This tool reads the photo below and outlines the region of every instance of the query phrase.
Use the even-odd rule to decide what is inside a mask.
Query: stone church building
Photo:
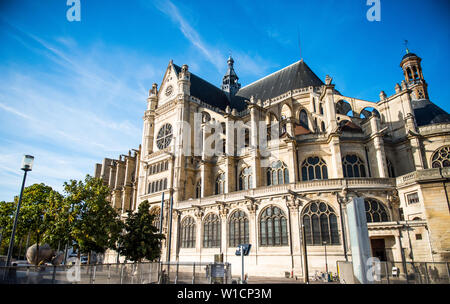
[[[103,179],[112,189],[111,202],[126,217],[126,210],[135,210],[142,201],[149,200],[158,219],[155,224],[166,236],[162,251],[162,261],[212,262],[216,254],[222,253],[224,262],[232,263],[233,273],[240,273],[241,261],[235,254],[238,244],[249,243],[253,245],[246,261],[246,272],[251,276],[284,276],[286,271],[300,277],[304,274],[303,243],[307,252],[309,272],[325,271],[325,250],[329,270],[336,273],[336,261],[351,260],[350,240],[345,205],[354,197],[364,197],[372,254],[384,261],[450,261],[450,115],[430,101],[420,57],[408,51],[399,62],[404,79],[395,85],[395,94],[388,96],[382,90],[377,101],[367,101],[345,95],[338,91],[329,75],[323,81],[301,60],[243,87],[234,69],[234,60],[230,56],[226,73],[219,88],[191,72],[187,65],[178,66],[170,60],[159,87],[154,83],[147,100],[141,146],[118,159],[107,159],[96,165],[95,176]],[[211,155],[208,139],[212,136],[220,137],[219,148]],[[247,125],[241,133],[233,128],[238,121]],[[163,200],[162,224],[158,221]],[[263,152],[260,138],[267,138]]]

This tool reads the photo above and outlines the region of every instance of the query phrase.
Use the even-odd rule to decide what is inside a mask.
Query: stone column
[[[303,274],[303,266],[301,253],[302,249],[300,243],[301,236],[300,235],[300,229],[299,208],[300,202],[293,197],[288,197],[286,203],[290,216],[289,230],[290,232],[290,243],[292,255],[292,259],[294,275],[298,274],[299,276]]]
[[[196,227],[196,252],[201,255],[199,256],[201,257],[202,241],[202,231],[203,229],[202,224],[203,210],[199,207],[198,207],[195,213]]]
[[[126,213],[128,210],[132,210],[132,187],[130,186],[125,185],[124,187],[124,191],[122,193],[122,200],[121,205],[122,213]]]
[[[227,250],[228,248],[227,243],[228,245],[227,232],[227,227],[228,229],[227,222],[227,217],[229,210],[230,209],[223,204],[220,205],[218,205],[220,218],[221,222],[221,253],[223,253],[225,257],[224,256],[224,261],[226,261]]]
[[[170,260],[173,261],[178,261],[179,259],[179,222],[181,214],[181,212],[177,210],[173,210],[172,225],[172,235],[171,248],[172,246],[171,254],[172,256]]]
[[[250,141],[250,149],[252,157],[251,160],[252,171],[253,179],[252,177],[253,182],[250,188],[256,188],[262,186],[261,179],[261,174],[260,159],[258,143],[258,130],[259,114],[257,106],[253,104],[249,106],[251,117],[251,125],[252,129],[250,131],[251,140]]]
[[[289,158],[288,165],[287,163],[289,174],[289,183],[294,183],[298,181],[299,179],[298,173],[298,169],[299,163],[298,165],[297,149],[295,140],[293,140],[288,142],[288,149],[290,157]]]
[[[329,143],[330,151],[331,149],[331,154],[332,166],[333,170],[328,170],[329,178],[343,178],[342,159],[340,144],[340,140],[338,135],[333,135]]]
[[[336,112],[334,100],[333,95],[334,87],[335,86],[331,84],[331,79],[329,85],[328,83],[325,87],[326,92],[325,101],[325,111],[328,128],[328,133],[329,133],[337,129]]]
[[[225,187],[225,193],[229,193],[235,191],[236,187],[235,182],[235,172],[234,149],[234,122],[229,114],[225,115],[226,127],[226,142],[225,171],[226,180]]]
[[[110,167],[109,179],[108,184],[111,189],[115,189],[116,175],[116,166],[115,162],[113,162]]]
[[[380,127],[380,121],[378,117],[372,116],[370,119],[370,124],[374,137],[373,142],[374,146],[377,165],[378,176],[381,178],[385,178],[388,177],[385,151],[384,146],[384,142],[382,138],[382,134],[379,133]]]
[[[252,244],[252,250],[254,254],[254,258],[251,257],[252,254],[250,254],[249,259],[253,265],[257,265],[257,255],[259,246],[258,237],[258,224],[257,219],[256,212],[258,208],[258,203],[255,202],[257,201],[247,201],[246,205],[249,212],[249,243]]]

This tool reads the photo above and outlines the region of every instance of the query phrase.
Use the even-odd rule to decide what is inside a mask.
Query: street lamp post
[[[33,163],[34,161],[34,157],[29,155],[25,155],[22,162],[22,168],[20,168],[24,171],[24,175],[21,190],[17,207],[15,214],[11,236],[8,251],[6,265],[7,267],[11,265],[12,254],[14,243],[15,233],[17,224],[18,216],[19,215],[22,198],[27,174],[27,172],[32,170]]]

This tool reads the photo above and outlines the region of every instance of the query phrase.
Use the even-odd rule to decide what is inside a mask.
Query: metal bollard
[[[56,268],[58,266],[55,265],[53,265],[52,281],[52,284],[55,284]]]
[[[96,265],[94,265],[93,276],[92,284],[95,284],[96,272]]]
[[[111,284],[110,283],[111,274],[110,267],[112,265],[108,264],[108,271],[107,284]]]
[[[195,284],[195,261],[193,264],[193,273],[192,280],[192,284]]]

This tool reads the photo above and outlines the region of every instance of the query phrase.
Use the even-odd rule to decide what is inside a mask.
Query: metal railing
[[[390,262],[381,261],[378,274],[374,276],[373,283],[378,284],[450,284],[450,263],[446,262]],[[350,262],[337,261],[337,265],[338,269],[343,269],[343,264],[353,264]],[[350,283],[348,282],[343,282],[342,277],[343,277],[342,273],[338,273],[342,283]]]
[[[205,284],[222,283],[226,284],[231,283],[231,264],[227,263],[207,263],[185,262],[143,262],[141,263],[99,264],[91,265],[81,265],[77,264],[64,266],[46,266],[22,265],[7,267],[0,267],[0,284]],[[210,271],[220,269],[221,271]]]

